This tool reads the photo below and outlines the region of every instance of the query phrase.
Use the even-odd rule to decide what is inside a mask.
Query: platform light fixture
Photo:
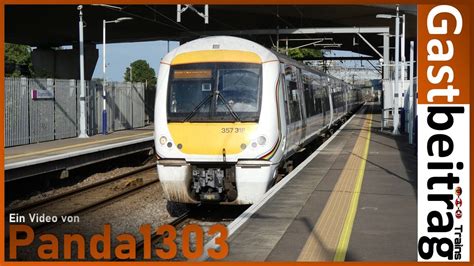
[[[396,17],[396,15],[384,14],[378,14],[377,13],[376,18],[385,19],[397,18]]]
[[[107,97],[106,88],[106,25],[112,23],[119,23],[123,21],[130,20],[134,19],[130,17],[121,17],[114,20],[106,21],[108,20],[103,20],[103,47],[102,45],[103,53],[102,59],[103,67],[103,95],[102,93],[103,99],[103,103],[102,122],[102,134],[107,134],[107,118],[106,95]]]
[[[117,10],[121,11],[123,9],[122,7],[106,4],[92,4],[92,6],[98,6],[108,8]]]

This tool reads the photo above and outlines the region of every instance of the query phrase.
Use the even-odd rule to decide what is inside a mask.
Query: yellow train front
[[[155,139],[160,181],[168,202],[190,203],[209,202],[225,204],[251,204],[260,198],[271,185],[281,158],[281,151],[278,158],[274,157],[280,140],[280,136],[276,89],[279,69],[277,58],[272,52],[257,44],[243,39],[231,37],[212,37],[195,40],[178,47],[163,58],[159,70],[155,110]]]
[[[279,172],[288,172],[287,167],[292,155],[304,149],[306,145],[333,126],[341,123],[347,114],[355,109],[360,103],[360,91],[351,89],[350,85],[272,51],[256,43],[240,38],[225,36],[217,36],[198,39],[184,44],[172,51],[163,58],[159,70],[155,110],[155,143],[158,160],[158,174],[167,200],[171,203],[190,203],[251,204],[257,202],[274,183]]]

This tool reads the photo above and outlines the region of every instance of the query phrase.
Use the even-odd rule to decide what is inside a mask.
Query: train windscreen
[[[261,64],[239,63],[197,63],[172,66],[170,71],[167,106],[168,121],[172,122],[197,121],[222,121],[257,122],[259,117],[261,101]]]

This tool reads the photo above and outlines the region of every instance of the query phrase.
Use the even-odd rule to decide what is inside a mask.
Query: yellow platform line
[[[142,133],[138,134],[130,135],[119,137],[101,140],[99,140],[91,142],[82,143],[71,145],[55,148],[33,152],[23,154],[8,156],[5,157],[5,160],[9,160],[19,158],[36,155],[52,152],[64,150],[91,145],[101,143],[113,141],[123,139],[139,136],[146,135],[150,135],[150,132],[145,132],[147,133]],[[152,132],[151,135],[153,134]]]
[[[334,259],[334,256],[340,244],[342,245],[340,239],[343,235],[350,236],[350,232],[344,232],[349,222],[346,218],[351,209],[357,207],[357,202],[354,207],[353,195],[359,193],[362,182],[359,175],[365,171],[360,169],[365,167],[365,162],[364,158],[368,157],[367,140],[370,136],[371,120],[366,118],[372,115],[367,115],[365,120],[361,120],[363,123],[356,123],[362,127],[357,137],[355,145],[350,154],[331,194],[318,220],[299,255],[298,261],[329,261]]]
[[[340,237],[334,258],[334,261],[344,261],[346,256],[347,251],[349,242],[350,239],[357,210],[362,184],[364,177],[365,170],[369,149],[371,134],[372,114],[370,114],[369,118],[369,129],[361,162],[353,195],[351,201],[350,208],[346,217],[344,224],[343,230]]]

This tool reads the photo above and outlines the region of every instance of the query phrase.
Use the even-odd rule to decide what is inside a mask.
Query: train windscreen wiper
[[[213,94],[212,93],[204,99],[195,107],[191,113],[190,112],[183,121],[184,122],[186,122],[190,120],[201,108],[204,105],[213,98]]]
[[[239,122],[241,122],[241,120],[237,114],[237,113],[234,112],[232,108],[227,102],[222,94],[217,91],[217,97],[221,99],[221,100],[229,111],[234,119]]]
[[[194,108],[192,112],[189,113],[183,121],[183,122],[187,122],[188,121],[193,117],[194,117],[197,112],[208,102],[215,96],[213,95],[217,95],[217,98],[221,100],[224,104],[232,116],[236,121],[241,122],[241,120],[237,114],[233,110],[231,106],[227,103],[225,99],[219,91],[215,91],[214,93],[210,94],[204,99]]]

